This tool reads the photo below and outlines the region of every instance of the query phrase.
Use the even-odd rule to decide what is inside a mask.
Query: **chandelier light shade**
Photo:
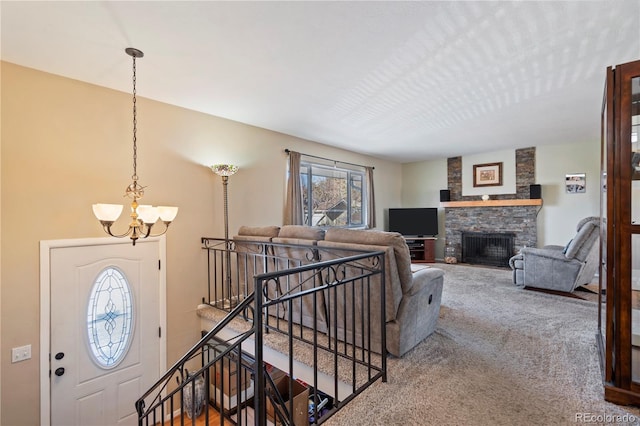
[[[141,205],[137,202],[144,196],[144,187],[138,183],[137,166],[137,119],[136,96],[136,59],[144,56],[143,52],[134,48],[128,48],[124,51],[133,58],[133,166],[132,183],[128,185],[124,194],[132,200],[130,205],[131,211],[130,215],[131,221],[127,230],[121,234],[114,234],[111,228],[122,212],[124,206],[115,204],[93,204],[93,213],[101,223],[106,233],[114,237],[130,237],[134,246],[138,238],[146,238],[150,236],[158,236],[164,234],[178,213],[178,207]],[[165,228],[162,232],[152,235],[152,228],[159,219],[163,222]]]
[[[119,217],[122,211],[123,207],[122,205],[110,204],[93,204],[93,210],[94,214],[99,221],[111,222],[112,223],[116,221]]]

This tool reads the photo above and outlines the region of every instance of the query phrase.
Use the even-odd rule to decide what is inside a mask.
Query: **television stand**
[[[435,263],[435,245],[436,237],[404,237],[409,248],[411,260],[412,263]]]

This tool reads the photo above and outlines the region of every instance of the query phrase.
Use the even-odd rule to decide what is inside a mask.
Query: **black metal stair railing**
[[[224,370],[233,368],[246,374],[254,375],[254,366],[242,353],[242,345],[253,333],[253,329],[235,337],[230,341],[224,341],[216,337],[236,316],[252,303],[254,295],[249,295],[232,311],[187,352],[151,387],[135,403],[138,415],[138,424],[147,426],[160,424],[179,425],[195,423],[196,418],[203,412],[206,419],[210,417],[208,412],[216,407],[218,412],[223,413],[229,409],[215,391],[212,396],[210,389],[211,375],[220,370],[220,376],[224,376]],[[221,387],[220,393],[224,393],[225,381],[216,384]],[[242,374],[238,374],[236,378],[241,379]],[[230,360],[225,367],[225,360]]]
[[[214,308],[228,312],[148,390],[135,402],[140,425],[173,424],[208,424],[267,425],[267,419],[273,423],[293,425],[300,423],[321,424],[378,379],[386,380],[386,353],[384,275],[384,252],[355,252],[332,254],[304,246],[267,244],[260,242],[245,243],[241,249],[217,239],[203,239],[203,247],[208,251],[210,284],[207,303]],[[275,253],[282,250],[309,251],[302,260]],[[284,360],[275,368],[271,346],[277,347]],[[294,397],[294,392],[301,389],[311,404]]]
[[[318,418],[318,412],[309,413],[312,423],[321,423],[377,379],[386,380],[386,323],[385,272],[387,257],[385,251],[355,250],[338,245],[334,248],[312,244],[238,240],[228,244],[222,239],[202,238],[203,247],[208,253],[209,277],[209,299],[202,302],[223,309],[228,308],[223,300],[242,300],[242,294],[257,289],[263,298],[259,301],[255,300],[246,319],[261,321],[265,334],[258,337],[274,340],[274,330],[287,341],[279,345],[288,362],[279,366],[289,378],[301,379],[309,386],[312,402],[319,402],[318,394],[329,394],[333,402],[333,408],[326,411],[327,416]],[[294,368],[299,358],[312,365],[312,371],[306,375],[297,374]],[[231,286],[226,285],[221,277],[232,276]],[[328,385],[326,375],[331,376]],[[344,382],[337,379],[346,376]],[[231,271],[223,270],[230,265]]]

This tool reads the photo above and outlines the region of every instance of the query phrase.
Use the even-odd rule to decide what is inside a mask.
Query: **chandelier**
[[[164,234],[178,213],[178,207],[141,205],[137,202],[144,196],[144,187],[138,183],[137,166],[137,143],[136,134],[137,130],[136,89],[136,59],[144,56],[143,52],[134,48],[126,48],[125,52],[133,58],[133,168],[132,183],[128,185],[124,194],[132,200],[130,206],[131,210],[129,227],[123,234],[114,234],[111,228],[122,212],[123,206],[118,204],[93,204],[93,212],[102,225],[105,232],[111,236],[120,238],[129,236],[134,246],[137,239],[152,236],[158,236]],[[157,234],[151,235],[152,226],[160,219],[164,224],[164,230]]]

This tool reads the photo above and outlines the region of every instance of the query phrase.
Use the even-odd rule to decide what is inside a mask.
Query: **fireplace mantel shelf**
[[[467,207],[497,207],[520,206],[542,206],[542,199],[512,199],[510,200],[493,200],[481,201],[483,200],[475,201],[459,201],[441,202],[440,207],[450,208]]]

